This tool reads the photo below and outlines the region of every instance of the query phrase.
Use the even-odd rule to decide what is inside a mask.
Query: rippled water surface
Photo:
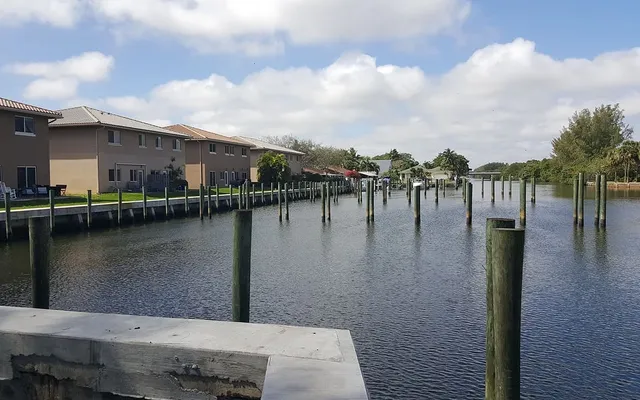
[[[333,221],[324,225],[320,221],[320,203],[299,202],[291,204],[291,222],[279,224],[275,206],[254,210],[251,319],[256,322],[343,328],[351,330],[372,399],[440,399],[483,398],[485,308],[484,219],[492,216],[518,218],[518,192],[515,184],[513,198],[497,196],[495,206],[490,203],[488,189],[482,199],[478,182],[474,195],[474,227],[466,228],[461,193],[451,190],[435,206],[432,189],[422,201],[422,227],[416,231],[411,210],[402,192],[395,192],[386,207],[377,197],[375,225],[366,225],[364,207],[348,196],[332,207]],[[586,221],[584,231],[575,231],[571,222],[571,189],[539,185],[536,206],[528,205],[522,323],[522,398],[557,399],[640,399],[640,261],[637,254],[640,241],[640,200],[627,193],[610,194],[607,232],[593,228],[593,201],[585,201]],[[51,275],[52,307],[57,309],[226,320],[230,319],[232,230],[230,214],[221,214],[211,220],[185,219],[54,238]],[[27,243],[0,245],[0,305],[27,305],[30,294]]]

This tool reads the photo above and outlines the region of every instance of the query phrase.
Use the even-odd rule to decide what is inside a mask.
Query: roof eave
[[[63,118],[62,114],[57,113],[53,112],[49,113],[47,112],[43,112],[28,110],[21,109],[9,107],[0,107],[0,110],[10,112],[27,115],[39,116],[58,119],[62,119]]]
[[[128,131],[154,134],[168,136],[173,136],[185,139],[191,138],[188,135],[176,132],[164,132],[135,128],[116,125],[109,124],[105,124],[100,122],[88,122],[86,123],[77,123],[59,124],[51,125],[50,128],[78,127],[102,126],[108,128],[128,130]]]

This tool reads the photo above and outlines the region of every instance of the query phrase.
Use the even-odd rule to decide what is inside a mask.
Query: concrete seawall
[[[142,398],[195,400],[234,399],[291,400],[295,399],[366,400],[368,396],[350,333],[345,330],[121,315],[84,313],[9,307],[0,307],[0,397],[7,400],[48,399],[84,399],[105,400]]]

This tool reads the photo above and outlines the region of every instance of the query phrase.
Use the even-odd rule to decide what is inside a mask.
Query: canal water
[[[291,222],[278,223],[276,206],[254,210],[251,317],[254,322],[342,328],[351,330],[372,399],[483,399],[485,310],[484,223],[487,216],[518,218],[518,192],[515,183],[513,197],[501,198],[499,191],[494,206],[490,202],[488,183],[482,199],[478,181],[474,191],[474,226],[466,228],[461,193],[450,189],[436,206],[432,189],[422,201],[422,227],[414,228],[412,211],[402,192],[394,192],[386,207],[377,195],[375,225],[366,225],[364,207],[350,197],[342,197],[339,205],[332,204],[333,220],[323,225],[320,219],[320,203],[298,202],[291,204]],[[585,230],[576,232],[571,221],[571,188],[540,185],[537,189],[537,205],[528,203],[523,291],[522,350],[522,397],[528,399],[640,399],[640,261],[637,254],[640,241],[640,201],[634,194],[609,192],[607,231],[597,231],[593,225],[593,201],[587,199]],[[221,214],[211,220],[183,219],[54,238],[51,276],[52,308],[65,310],[230,320],[232,227],[230,214]],[[29,306],[30,288],[27,242],[0,246],[0,305]]]

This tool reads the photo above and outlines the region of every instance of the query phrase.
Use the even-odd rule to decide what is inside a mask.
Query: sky
[[[550,156],[552,141],[576,110],[619,102],[632,126],[640,122],[640,34],[636,28],[640,2],[616,0],[607,2],[490,0],[1,0],[0,19],[4,39],[0,43],[0,96],[52,109],[86,105],[160,125],[184,123],[226,135],[264,136],[289,134],[340,147],[355,147],[360,154],[372,156],[394,149],[413,154],[418,161],[430,160],[447,147],[468,157],[472,168],[491,161],[512,162]]]

